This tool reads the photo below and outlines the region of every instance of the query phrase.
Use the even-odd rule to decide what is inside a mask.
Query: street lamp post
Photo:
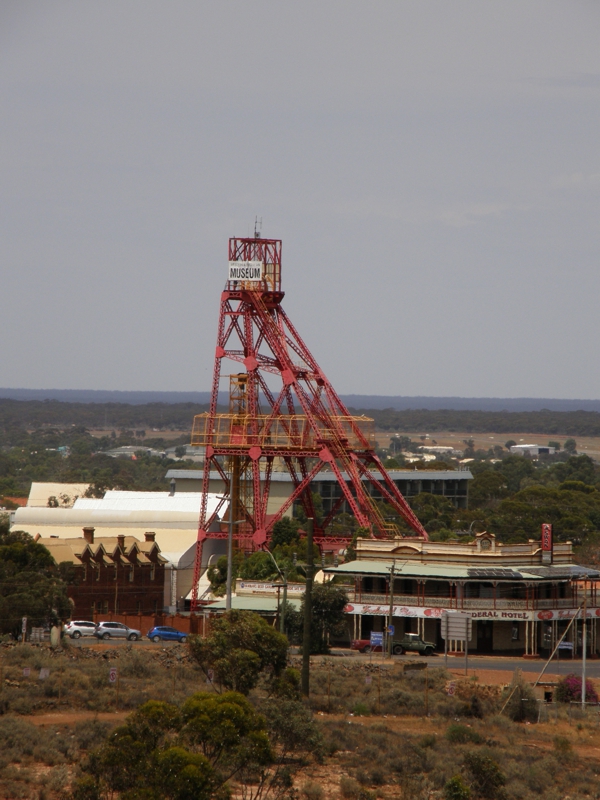
[[[287,601],[287,591],[288,583],[287,581],[288,571],[286,566],[282,572],[273,555],[269,549],[265,547],[265,551],[269,554],[282,580],[283,594],[283,601],[279,608],[279,614],[280,632],[284,634],[285,622],[285,609]]]

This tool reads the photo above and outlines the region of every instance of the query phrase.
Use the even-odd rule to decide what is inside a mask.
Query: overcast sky
[[[209,390],[220,298],[226,275],[228,237],[250,235],[256,214],[263,219],[263,236],[283,239],[284,307],[339,393],[599,398],[600,268],[600,2],[596,0],[404,1],[166,0],[38,1],[3,0],[0,6],[1,320],[0,387],[148,390]]]

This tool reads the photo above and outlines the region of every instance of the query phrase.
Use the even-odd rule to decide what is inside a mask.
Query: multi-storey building
[[[473,638],[468,648],[479,653],[509,653],[531,655],[553,648],[570,620],[575,616],[582,620],[584,600],[589,627],[588,647],[591,654],[597,650],[597,623],[600,616],[600,600],[597,596],[600,571],[573,564],[572,543],[557,543],[544,558],[540,541],[512,544],[497,543],[494,535],[484,531],[469,542],[436,542],[416,540],[390,540],[358,539],[356,560],[324,571],[348,579],[349,603],[346,610],[351,619],[350,634],[354,638],[368,638],[371,631],[383,631],[391,608],[396,635],[416,631],[442,648],[440,619],[445,611],[461,611],[473,618]],[[572,627],[567,637],[575,653],[581,645],[581,620]]]
[[[449,470],[388,470],[389,475],[405,498],[409,499],[422,492],[426,492],[445,497],[457,508],[468,508],[468,485],[473,476],[467,469]],[[311,490],[321,496],[324,514],[328,514],[342,496],[342,491],[333,472],[321,471],[311,485]],[[290,473],[274,471],[271,476],[268,510],[269,515],[277,513],[293,491],[293,484]],[[203,470],[192,470],[170,469],[165,477],[171,483],[175,482],[178,492],[189,492],[200,491],[203,474]],[[210,491],[219,494],[225,492],[226,488],[221,475],[217,472],[210,472]],[[339,513],[349,513],[346,501],[339,508]],[[382,498],[374,494],[375,499]],[[287,513],[292,514],[292,508]]]

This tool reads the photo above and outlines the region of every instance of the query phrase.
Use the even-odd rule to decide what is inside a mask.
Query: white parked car
[[[98,639],[107,640],[111,638],[124,638],[130,641],[135,641],[141,638],[141,632],[137,630],[120,623],[107,621],[100,621],[97,625],[94,634]]]
[[[96,629],[96,623],[88,621],[82,621],[79,620],[75,621],[71,621],[64,626],[64,633],[73,639],[77,639],[83,636],[94,636]]]

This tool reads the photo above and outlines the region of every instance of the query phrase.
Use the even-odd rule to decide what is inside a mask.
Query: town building
[[[572,543],[555,543],[551,552],[543,551],[540,541],[510,544],[499,543],[492,533],[482,532],[469,542],[436,542],[411,539],[358,539],[356,560],[339,566],[326,568],[325,572],[347,583],[349,601],[347,612],[350,618],[349,638],[369,638],[370,631],[383,631],[388,622],[391,604],[396,637],[406,632],[417,633],[443,649],[440,620],[444,612],[457,611],[467,614],[473,618],[473,639],[469,644],[469,651],[484,653],[535,655],[554,647],[571,619],[576,616],[585,596],[589,626],[588,647],[590,654],[598,650],[597,629],[600,606],[597,591],[600,581],[600,571],[573,564]],[[580,645],[580,621],[567,636],[575,653]]]
[[[57,565],[66,564],[72,566],[68,579],[68,595],[73,605],[72,618],[94,619],[94,615],[119,614],[161,614],[164,605],[165,559],[161,554],[153,532],[147,532],[141,541],[135,537],[121,534],[111,537],[96,537],[93,527],[85,527],[81,537],[61,538],[36,536],[36,541],[49,551]]]
[[[518,445],[511,445],[510,450],[511,454],[523,455],[527,455],[533,458],[537,458],[541,455],[552,455],[556,452],[554,447],[546,446],[542,446],[535,444],[520,444]]]
[[[166,562],[163,608],[170,613],[183,610],[192,587],[201,498],[200,492],[149,492],[107,491],[102,499],[84,497],[88,484],[53,484],[33,483],[27,506],[17,509],[12,518],[11,529],[24,531],[33,536],[40,535],[46,540],[55,537],[62,539],[81,538],[83,528],[94,528],[97,538],[124,536],[144,541],[146,532],[151,530]],[[225,553],[226,542],[212,539],[203,548],[203,569]],[[221,498],[211,494],[208,498],[209,514],[216,508]],[[201,594],[208,590],[208,580],[203,578]],[[214,530],[220,530],[220,518],[214,522]]]
[[[468,508],[468,485],[473,476],[467,469],[447,470],[387,470],[389,475],[405,498],[409,499],[422,492],[426,492],[445,497],[457,508]],[[311,490],[321,496],[324,514],[328,514],[342,495],[342,491],[333,472],[321,471],[311,485]],[[293,492],[293,483],[289,472],[274,471],[271,476],[271,482],[267,513],[276,514]],[[202,484],[203,470],[185,470],[173,468],[167,471],[166,478],[171,484],[175,481],[177,492],[200,492]],[[211,493],[222,494],[226,489],[222,476],[217,472],[211,472],[209,488]],[[338,513],[349,513],[345,500]],[[294,510],[290,507],[285,514],[291,516]],[[382,499],[375,494],[374,499]],[[264,486],[264,475],[261,480]]]

